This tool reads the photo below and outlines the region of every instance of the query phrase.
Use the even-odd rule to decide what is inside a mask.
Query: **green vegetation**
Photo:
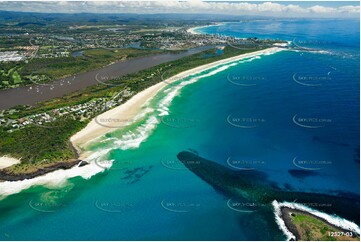
[[[37,106],[32,108],[24,107],[17,107],[16,111],[11,114],[14,115],[18,118],[62,107],[75,105],[85,103],[97,98],[110,97],[119,92],[128,88],[136,93],[137,93],[157,83],[162,81],[162,78],[165,79],[175,75],[183,71],[202,65],[223,59],[242,54],[255,51],[260,50],[260,47],[246,50],[242,50],[227,46],[224,50],[222,55],[214,56],[214,55],[208,58],[204,58],[205,53],[206,54],[214,53],[214,50],[209,50],[182,58],[178,60],[159,65],[154,67],[131,74],[122,77],[107,81],[107,83],[112,85],[98,85],[92,86],[80,91],[74,92],[63,97],[54,99],[44,102]]]
[[[21,83],[23,82],[23,81],[19,73],[22,67],[19,63],[14,64],[12,63],[3,63],[1,64],[0,75],[0,89],[4,88],[2,87],[7,87],[12,88],[17,86]]]
[[[283,190],[275,186],[262,171],[254,171],[244,172],[240,175],[239,171],[220,164],[221,162],[210,161],[200,156],[195,152],[186,150],[178,153],[177,158],[188,170],[213,187],[227,196],[239,201],[247,201],[251,203],[256,203],[254,207],[258,214],[274,212],[274,207],[270,205],[275,201],[294,201],[296,198],[298,203],[303,204],[324,204],[328,203],[333,205],[330,207],[323,207],[322,211],[331,214],[335,214],[351,221],[359,221],[359,215],[353,212],[359,208],[359,196],[356,194],[348,197],[340,195],[328,195],[320,193],[303,192]],[[291,213],[296,214],[296,219],[299,214],[305,214],[301,211],[287,208],[282,206],[281,209],[282,213],[282,217],[288,229],[300,240],[307,240],[306,235],[315,236],[310,241],[317,240],[316,235],[309,233],[315,231],[323,231],[318,233],[320,238],[323,236],[322,232],[330,229],[340,231],[336,228],[329,228],[328,224],[319,219],[313,224],[312,216],[308,214],[306,219],[302,217],[298,220],[306,225],[305,230],[295,227],[301,223],[295,225],[291,222],[294,218]],[[329,236],[341,240],[340,234],[332,234]],[[352,233],[359,237],[348,237],[343,240],[355,239],[360,239],[358,234]],[[262,231],[262,229],[257,230],[258,222],[251,226],[256,231]],[[303,232],[301,239],[299,239],[298,231]],[[316,226],[312,229],[308,226]]]
[[[79,57],[66,57],[43,59],[34,59],[23,67],[21,74],[26,74],[30,73],[39,74],[46,74],[51,80],[73,75],[79,73],[84,72],[102,67],[112,62],[119,60],[123,60],[136,57],[144,56],[157,53],[161,51],[155,51],[132,49],[119,49],[115,50],[99,49],[84,50],[84,55]]]
[[[0,89],[12,88],[37,83],[45,83],[102,67],[116,61],[160,53],[175,52],[193,47],[223,45],[235,39],[218,36],[192,35],[186,32],[187,28],[197,25],[206,25],[212,22],[205,20],[188,20],[166,16],[162,16],[162,20],[141,15],[123,14],[117,15],[97,14],[52,14],[12,12],[0,11],[0,31],[4,34],[0,36],[0,52],[14,51],[12,54],[4,53],[0,65]],[[5,169],[15,174],[32,171],[60,161],[66,161],[76,156],[69,143],[69,138],[86,124],[89,120],[105,110],[104,103],[108,101],[115,105],[123,103],[133,95],[180,72],[205,64],[233,56],[262,49],[267,47],[273,42],[251,40],[256,43],[248,46],[242,45],[243,50],[227,46],[221,54],[216,53],[214,49],[156,66],[152,68],[111,80],[107,80],[107,85],[99,84],[39,104],[34,107],[20,106],[0,112],[0,155],[7,155],[21,159],[21,163]],[[46,125],[34,126],[34,123],[42,123]],[[81,51],[79,55],[72,54]],[[18,61],[19,57],[26,59]]]
[[[206,43],[203,37],[190,37],[184,30],[190,23],[193,25],[198,23],[197,21],[175,20],[171,18],[164,22],[132,15],[109,15],[65,14],[17,13],[0,11],[0,32],[4,34],[0,35],[0,52],[14,52],[15,56],[23,58],[22,62],[8,54],[3,56],[3,60],[11,62],[0,62],[0,89],[12,88],[37,83],[45,83],[52,80],[99,68],[115,61],[164,52],[196,47],[196,38],[201,38],[202,43],[206,45],[215,43],[211,36]],[[18,73],[14,75],[7,75],[8,71],[15,67]],[[71,55],[78,51],[85,51],[80,57]],[[209,21],[202,21],[199,25],[209,24]]]
[[[25,45],[29,45],[29,38],[25,36],[14,36],[11,38],[0,38],[0,50],[5,49],[10,49],[16,47],[14,46]]]
[[[83,128],[86,124],[86,122],[80,122],[79,120],[65,119],[63,120],[58,120],[52,123],[48,126],[31,126],[11,132],[1,132],[0,147],[1,155],[9,155],[16,158],[21,159],[21,163],[13,166],[11,168],[12,173],[16,174],[21,173],[28,173],[42,167],[58,161],[65,161],[76,157],[76,154],[68,140],[72,135]]]
[[[296,211],[292,210],[292,214],[290,216],[292,223],[296,226],[297,230],[300,234],[301,240],[313,241],[317,240],[318,241],[333,241],[356,240],[360,241],[360,237],[353,237],[347,236],[342,234],[342,231],[338,229],[334,226],[332,226],[322,220],[315,217],[311,215]],[[330,236],[332,235],[338,235],[336,236]]]
[[[103,67],[115,61],[128,59],[164,52],[160,50],[123,49],[116,49],[112,50],[104,49],[90,49],[88,50],[84,50],[84,55],[77,57],[40,58],[31,59],[30,61],[12,62],[0,62],[0,89],[12,88],[37,83],[46,83],[52,80],[62,78],[83,72]]]
[[[17,119],[62,107],[85,103],[98,98],[110,98],[115,94],[127,89],[135,94],[157,83],[162,81],[162,77],[167,78],[183,71],[205,64],[226,58],[249,52],[256,51],[267,46],[260,46],[254,49],[242,50],[227,46],[221,55],[204,58],[204,54],[215,53],[211,50],[182,58],[178,60],[156,66],[152,68],[109,81],[113,86],[100,84],[95,86],[92,86],[80,91],[72,93],[61,98],[54,99],[32,108],[23,106],[18,108],[11,113],[12,117]],[[45,124],[53,128],[36,127],[32,126],[10,132],[0,129],[0,135],[2,138],[0,142],[0,155],[8,155],[13,157],[22,158],[22,163],[13,166],[7,169],[16,174],[17,173],[37,169],[49,163],[75,158],[75,154],[69,145],[69,138],[84,126],[86,122],[68,119],[70,120],[60,120]],[[86,53],[93,55],[104,56],[110,54],[107,50],[93,50]],[[122,99],[123,103],[130,97]],[[117,55],[113,53],[110,55]]]

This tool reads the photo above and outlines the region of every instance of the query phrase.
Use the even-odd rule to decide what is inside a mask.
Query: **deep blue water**
[[[35,187],[1,201],[0,240],[219,240],[279,240],[285,238],[275,223],[272,215],[259,213],[239,213],[227,207],[228,197],[213,188],[177,162],[176,156],[180,151],[190,149],[197,151],[200,155],[230,168],[253,169],[265,172],[268,179],[282,189],[331,193],[341,191],[359,194],[359,56],[359,21],[346,20],[274,20],[233,23],[202,29],[207,34],[217,33],[239,37],[277,38],[294,42],[299,46],[311,48],[311,51],[284,51],[244,62],[185,86],[169,106],[168,115],[153,129],[144,129],[139,133],[136,126],[108,135],[103,141],[92,145],[90,149],[96,150],[113,147],[107,159],[114,159],[112,169],[88,180],[73,178],[64,187],[56,189]],[[167,93],[162,93],[148,106],[156,110]],[[131,146],[144,136],[148,137],[137,147]],[[300,173],[291,170],[305,171]]]
[[[223,151],[227,150],[236,156],[244,157],[244,152],[249,159],[263,160],[261,170],[267,170],[269,174],[276,182],[291,185],[294,189],[340,190],[359,193],[359,41],[359,22],[339,20],[286,20],[284,21],[263,21],[232,23],[200,29],[197,31],[211,34],[216,33],[243,38],[253,37],[264,38],[274,38],[291,41],[299,47],[313,48],[309,51],[295,52],[287,51],[237,66],[220,75],[218,80],[227,79],[236,84],[232,88],[226,87],[231,83],[224,81],[218,90],[230,90],[227,95],[229,99],[221,99],[223,108],[217,111],[224,116],[232,114],[236,117],[262,118],[266,122],[258,122],[256,129],[236,129],[229,127],[233,131],[219,132],[216,136],[227,141],[227,148],[211,150],[213,160],[222,160]],[[307,177],[292,177],[286,169],[295,169],[294,164],[309,164],[301,167],[312,168],[318,174],[311,174]],[[300,118],[314,118],[306,121],[302,120],[301,124],[312,127],[302,127],[295,124]],[[319,128],[311,128],[316,126],[324,126]],[[324,120],[314,121],[315,118]]]

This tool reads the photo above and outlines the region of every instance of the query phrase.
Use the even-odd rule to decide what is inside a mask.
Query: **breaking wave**
[[[139,147],[141,143],[147,139],[155,129],[160,122],[162,117],[169,115],[169,108],[174,98],[178,96],[183,87],[194,83],[204,78],[215,75],[232,67],[246,62],[250,62],[254,60],[261,59],[261,55],[270,55],[280,51],[283,49],[274,49],[260,53],[251,54],[244,58],[216,66],[191,75],[187,77],[174,82],[161,91],[157,95],[161,96],[161,98],[157,99],[156,103],[149,102],[148,104],[147,110],[153,110],[152,112],[148,112],[142,124],[120,135],[120,137],[116,139],[112,138],[113,142],[113,147],[119,148],[123,150],[130,149],[134,149]]]
[[[66,170],[57,170],[31,179],[27,179],[19,181],[10,181],[0,182],[0,200],[7,196],[21,192],[23,190],[28,189],[34,186],[44,186],[49,188],[65,186],[68,179],[76,177],[81,177],[85,179],[89,179],[93,176],[111,167],[112,161],[105,162],[109,165],[103,167],[99,167],[96,163],[99,159],[104,159],[102,158],[111,150],[107,149],[92,153],[86,160],[89,164],[82,167],[78,165]]]
[[[350,231],[354,232],[360,235],[360,227],[356,224],[343,218],[339,217],[335,215],[330,215],[317,210],[313,209],[301,204],[292,202],[281,202],[281,203],[274,200],[272,203],[274,209],[275,219],[279,227],[287,237],[288,240],[292,240],[291,239],[295,240],[296,238],[287,228],[281,216],[281,208],[284,207],[304,211],[311,214],[315,215],[315,216],[323,219],[329,223],[337,227]]]
[[[250,53],[243,57],[237,60],[233,60],[227,63],[212,67],[176,81],[167,86],[156,95],[160,98],[154,103],[154,98],[146,103],[146,105],[143,109],[134,119],[129,121],[129,126],[124,127],[120,135],[114,135],[111,137],[104,137],[100,139],[96,139],[96,142],[105,144],[105,149],[104,147],[93,153],[85,159],[89,164],[83,167],[78,166],[65,170],[58,170],[36,178],[19,181],[8,181],[0,183],[0,198],[9,195],[14,194],[37,185],[48,187],[57,187],[65,185],[67,180],[74,177],[80,177],[87,179],[111,167],[113,161],[105,162],[107,166],[101,167],[96,164],[97,161],[105,161],[108,153],[114,149],[120,149],[125,150],[138,148],[152,133],[161,121],[161,117],[169,114],[169,107],[174,98],[178,95],[183,87],[194,83],[202,79],[216,74],[239,64],[255,60],[260,59],[262,55],[270,55],[283,50],[278,48],[274,48],[270,50],[265,50],[261,53]]]

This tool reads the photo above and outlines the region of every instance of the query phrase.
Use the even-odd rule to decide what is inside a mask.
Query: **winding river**
[[[106,83],[106,81],[112,79],[153,67],[160,64],[176,60],[212,48],[212,46],[203,46],[184,51],[179,53],[165,53],[131,59],[124,61],[118,61],[102,68],[74,75],[69,77],[56,80],[46,84],[37,84],[0,91],[0,109],[8,109],[20,105],[34,105],[39,102],[46,101],[55,98],[61,97],[67,94],[101,83]]]

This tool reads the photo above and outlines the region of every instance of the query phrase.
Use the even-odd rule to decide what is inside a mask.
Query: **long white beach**
[[[215,24],[200,26],[194,27],[187,29],[187,32],[193,34],[202,34],[198,32],[197,33],[196,29],[208,27],[215,26],[220,26],[224,24],[225,23],[215,23]]]
[[[85,151],[86,143],[122,127],[120,125],[126,125],[123,120],[131,120],[135,118],[142,109],[142,107],[160,91],[170,83],[196,73],[224,64],[259,55],[270,54],[283,50],[283,48],[273,47],[267,49],[240,55],[214,62],[191,69],[178,74],[164,81],[154,85],[142,91],[135,95],[125,103],[106,112],[93,119],[86,127],[71,137],[71,141],[78,150],[80,157],[80,159],[89,161],[91,163],[83,167],[76,166],[67,170],[58,170],[35,178],[12,182],[10,181],[0,182],[0,200],[9,195],[14,194],[35,185],[56,186],[60,186],[66,182],[70,178],[80,176],[87,180],[94,175],[107,169],[112,165],[112,161],[105,162],[105,167],[99,166],[95,160],[99,157],[106,154],[110,149],[94,152]],[[109,119],[120,119],[119,127],[111,128],[99,125],[96,120]],[[8,156],[6,158],[7,166],[15,164],[15,158],[10,164]]]
[[[223,64],[241,60],[245,58],[249,58],[254,56],[277,52],[283,50],[283,49],[276,47],[273,47],[265,49],[228,58],[200,66],[180,73],[166,80],[156,84],[138,93],[122,105],[116,107],[98,116],[92,120],[90,122],[86,127],[71,137],[71,141],[78,150],[80,154],[80,159],[85,159],[91,153],[87,152],[82,152],[88,142],[89,142],[108,133],[127,125],[127,121],[131,122],[138,114],[146,103],[156,95],[156,94],[170,83],[177,81],[187,76],[207,70]],[[99,120],[111,120],[111,125],[101,125]]]

